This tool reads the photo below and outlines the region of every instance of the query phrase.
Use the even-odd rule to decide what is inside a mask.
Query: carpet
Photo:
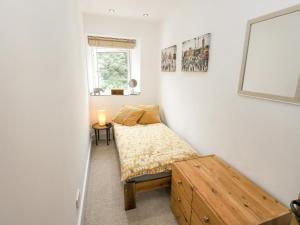
[[[124,211],[123,186],[120,180],[120,173],[118,155],[116,148],[113,142],[108,146],[107,146],[105,141],[101,141],[98,146],[93,145],[91,155],[91,160],[87,190],[85,214],[85,225],[176,225],[177,223],[170,209],[170,189],[166,188],[149,192],[141,193],[137,194],[137,208],[132,210]]]

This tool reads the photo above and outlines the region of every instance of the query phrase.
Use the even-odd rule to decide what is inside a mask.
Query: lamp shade
[[[106,123],[106,117],[105,110],[101,109],[102,110],[97,110],[98,116],[98,122],[100,126],[104,126]]]

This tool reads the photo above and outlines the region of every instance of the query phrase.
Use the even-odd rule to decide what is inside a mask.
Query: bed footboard
[[[157,189],[166,187],[170,187],[171,183],[171,176],[172,175],[161,178],[153,179],[140,182],[125,182],[124,185],[124,200],[125,210],[128,210],[136,208],[136,193],[148,191],[151,191]]]

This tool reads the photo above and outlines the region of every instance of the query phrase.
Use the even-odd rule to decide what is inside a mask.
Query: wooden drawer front
[[[181,211],[178,205],[176,200],[173,198],[171,198],[171,208],[174,215],[179,225],[188,225],[188,222]]]
[[[196,191],[194,193],[192,205],[193,210],[192,215],[191,221],[191,225],[224,225],[224,223],[220,221],[210,209],[204,202]]]
[[[192,195],[193,189],[191,184],[190,183],[181,173],[174,165],[172,168],[172,189],[176,189],[178,193],[182,194],[188,202],[190,205],[192,201]]]
[[[200,220],[200,218],[195,211],[192,211],[191,224],[192,225],[218,225],[214,223],[213,222],[209,217],[207,217],[203,216]]]
[[[175,188],[177,187],[172,187],[171,195],[174,200],[180,209],[183,214],[187,222],[190,223],[191,213],[191,204],[187,201],[182,193],[178,192],[179,191]]]

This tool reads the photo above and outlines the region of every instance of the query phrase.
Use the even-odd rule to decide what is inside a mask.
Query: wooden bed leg
[[[136,208],[136,186],[135,182],[131,182],[129,183],[125,183],[124,186],[124,196],[125,210],[128,210]]]

